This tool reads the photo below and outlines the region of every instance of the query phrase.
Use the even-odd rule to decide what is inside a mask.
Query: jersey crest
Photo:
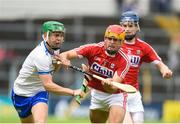
[[[139,55],[141,54],[141,50],[136,50],[136,54]]]

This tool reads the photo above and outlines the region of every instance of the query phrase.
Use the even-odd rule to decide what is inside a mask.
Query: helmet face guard
[[[61,32],[65,34],[65,28],[63,24],[59,22],[55,21],[46,21],[48,22],[44,22],[42,26],[42,36],[44,40],[45,41],[46,41],[47,45],[54,50],[61,49],[59,48],[55,48],[51,46],[50,45],[46,40],[47,40],[50,34],[54,32]],[[47,33],[46,38],[44,37],[44,33]]]
[[[110,38],[111,40],[111,37],[114,41],[116,38],[116,41],[120,42],[121,45],[125,38],[125,32],[124,28],[119,25],[111,25],[109,26],[108,26],[105,32],[105,33],[104,37],[109,39]],[[119,48],[115,50],[113,50],[109,49],[106,45],[106,48],[105,48],[108,54],[112,55],[116,54]]]

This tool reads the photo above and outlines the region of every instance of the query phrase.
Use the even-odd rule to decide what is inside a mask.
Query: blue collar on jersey
[[[47,42],[43,41],[45,49],[45,52],[50,54],[51,55],[55,54],[54,53],[54,50],[53,53],[49,51],[46,45],[46,43]]]

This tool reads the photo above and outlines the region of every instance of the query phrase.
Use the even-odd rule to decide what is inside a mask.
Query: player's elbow
[[[43,85],[46,91],[51,91],[52,87],[52,82],[48,81],[47,82],[43,82]]]

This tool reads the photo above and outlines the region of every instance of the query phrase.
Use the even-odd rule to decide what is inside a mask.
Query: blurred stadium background
[[[140,29],[141,27],[140,37],[151,45],[157,52],[165,63],[169,65],[174,72],[174,77],[170,80],[164,80],[153,65],[145,64],[143,65],[139,76],[141,89],[141,93],[143,94],[143,100],[145,108],[145,120],[148,122],[180,122],[180,62],[180,6],[180,0],[0,0],[0,111],[0,123],[5,122],[12,122],[19,119],[8,119],[9,117],[17,118],[17,116],[10,100],[10,94],[13,83],[24,60],[28,54],[41,40],[40,27],[43,22],[49,20],[55,20],[63,22],[65,25],[67,30],[65,42],[60,50],[65,51],[77,47],[83,44],[102,41],[105,29],[108,25],[118,23],[121,12],[127,10],[134,10],[138,12],[141,18],[140,21]],[[82,105],[78,109],[73,108],[71,112],[67,110],[72,97],[57,96],[51,93],[50,97],[49,108],[49,115],[59,118],[71,117],[88,118],[88,114],[89,98],[83,101]],[[55,76],[55,80],[60,85],[73,88],[79,88],[82,81],[82,75],[72,70],[64,71],[62,68]],[[74,60],[73,64],[80,66],[80,63],[85,62],[85,60],[80,61]],[[63,122],[60,119],[59,122]]]

